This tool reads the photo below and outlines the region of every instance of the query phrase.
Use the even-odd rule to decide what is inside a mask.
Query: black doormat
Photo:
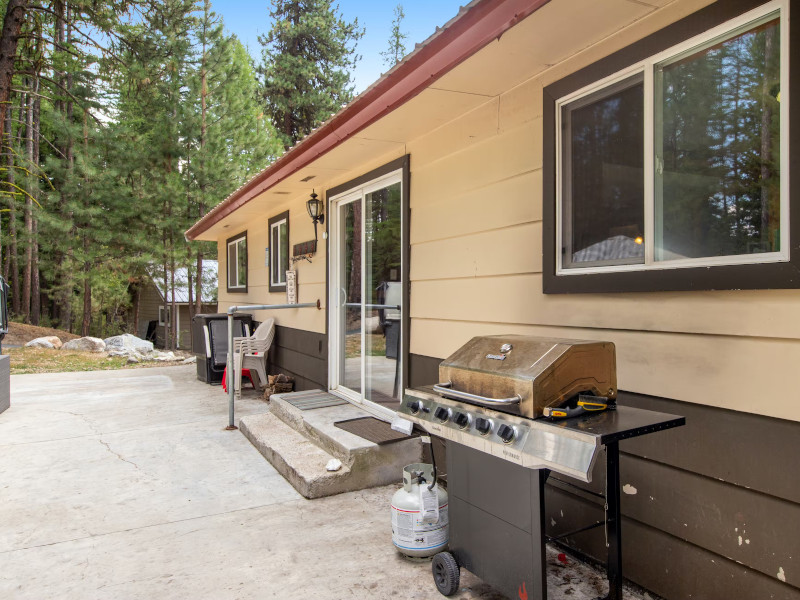
[[[412,437],[418,437],[419,433],[413,433],[409,436],[391,429],[391,424],[372,417],[362,417],[333,423],[335,426],[376,444],[381,445],[397,442]]]

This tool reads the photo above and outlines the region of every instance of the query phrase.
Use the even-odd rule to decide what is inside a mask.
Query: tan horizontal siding
[[[529,222],[542,221],[541,196],[542,176],[541,169],[521,173],[505,179],[474,188],[459,194],[452,194],[433,204],[415,202],[414,196],[410,197],[411,209],[411,226],[410,237],[411,245],[512,226]],[[528,197],[528,202],[519,200]]]
[[[485,275],[488,268],[484,260],[479,274],[469,273],[472,256],[480,257],[482,250],[473,246],[482,237],[474,236],[459,244],[460,239],[447,241],[448,252],[441,255],[442,260],[434,261],[431,252],[422,252],[427,245],[413,248],[412,257],[419,253],[430,262],[417,267],[426,278],[419,277],[412,282],[411,318],[429,318],[450,320],[610,329],[617,329],[725,336],[744,336],[793,340],[800,339],[800,318],[796,317],[800,299],[800,290],[677,292],[623,294],[542,294],[542,276],[538,273],[520,273],[508,267],[523,263],[523,259],[515,257],[502,262],[503,268],[495,267],[499,275]],[[445,260],[458,254],[460,248],[464,261]],[[443,302],[442,298],[457,298],[457,302]],[[496,252],[493,248],[486,253],[491,257]]]
[[[230,306],[242,305],[285,304],[288,297],[284,291],[273,293],[269,291],[269,270],[265,263],[265,248],[269,247],[268,219],[289,209],[289,251],[291,256],[293,245],[314,239],[313,224],[306,211],[305,202],[309,197],[298,197],[292,201],[281,204],[261,216],[252,218],[247,229],[248,263],[248,288],[246,293],[227,293],[227,238],[218,241],[219,273],[218,310],[225,313]],[[297,271],[298,287],[298,302],[303,303],[320,301],[325,307],[326,271],[326,246],[321,227],[319,233],[318,251],[310,263],[304,260],[289,266]],[[273,316],[279,325],[322,333],[326,332],[325,312],[306,308],[269,311],[251,311],[255,319],[260,321]],[[232,231],[228,238],[240,232]]]
[[[413,281],[468,277],[482,277],[488,275],[502,275],[535,272],[541,272],[541,251],[531,244],[531,240],[541,240],[541,223],[526,223],[516,226],[506,227],[501,229],[421,244],[413,245],[411,255],[411,277]]]
[[[410,341],[412,353],[445,358],[474,336],[506,333],[570,338],[607,340],[615,343],[617,349],[618,387],[623,390],[792,420],[800,421],[794,397],[788,390],[787,381],[800,363],[800,340],[788,340],[726,336],[713,336],[530,325],[483,321],[478,322],[416,318],[412,318]],[[499,299],[499,306],[495,313],[499,319],[504,311]]]

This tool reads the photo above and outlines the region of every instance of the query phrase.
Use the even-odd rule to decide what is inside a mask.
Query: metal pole
[[[233,343],[234,337],[234,313],[246,310],[271,310],[313,307],[321,310],[321,305],[319,300],[313,303],[291,304],[261,305],[246,305],[229,307],[227,311],[228,319],[228,333],[227,370],[227,377],[229,408],[229,423],[225,430],[235,430],[239,428],[234,424],[235,416],[234,402],[235,404],[234,375]]]
[[[233,373],[234,369],[233,347],[234,331],[234,315],[236,307],[232,307],[228,312],[228,348],[226,365],[227,383],[227,387],[229,399],[229,423],[225,430],[233,430],[238,429],[234,423],[234,407],[235,397],[234,382],[235,378]]]

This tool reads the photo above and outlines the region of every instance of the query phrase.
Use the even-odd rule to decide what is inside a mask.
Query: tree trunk
[[[133,332],[138,338],[139,332],[140,300],[141,298],[141,284],[136,282],[133,286],[134,297],[133,300]]]
[[[24,218],[25,239],[24,244],[25,266],[24,264],[21,314],[25,322],[30,322],[32,270],[33,207],[33,202],[30,195],[26,195]],[[28,94],[26,106],[25,148],[26,166],[29,170],[33,170],[33,139],[34,135],[33,128],[33,94]],[[32,92],[36,92],[35,82],[29,80],[28,84]]]
[[[15,195],[17,191],[13,186],[9,184],[9,247],[7,263],[9,273],[5,273],[5,279],[11,283],[12,303],[11,310],[15,315],[19,315],[20,307],[19,281],[18,274],[17,239],[16,208]],[[7,153],[7,181],[11,184],[15,184],[15,165],[14,156],[9,146]],[[13,131],[11,111],[7,111],[5,120],[7,140],[10,146]]]
[[[66,253],[66,257],[59,266],[60,271],[59,284],[60,291],[59,296],[59,301],[61,316],[60,323],[62,328],[66,328],[71,334],[73,330],[73,319],[72,302],[75,289],[75,283],[73,275],[74,263],[74,250],[70,245]],[[65,180],[70,181],[74,173],[74,141],[71,134],[68,133],[65,146],[62,150],[66,158],[67,166]],[[61,194],[60,201],[60,212],[65,222],[73,223],[73,212],[68,208],[66,195]],[[66,28],[66,41],[69,46],[73,43],[72,27],[70,23],[71,11],[67,5]],[[61,104],[62,110],[66,110],[65,121],[71,125],[73,118],[73,100],[68,99],[65,106]],[[66,88],[71,91],[73,84],[73,74],[68,73],[66,79]],[[69,239],[75,239],[77,231],[73,224]]]
[[[202,305],[203,297],[202,299],[203,255],[202,250],[198,250],[197,255],[196,269],[195,296],[195,314],[199,314],[202,313]]]
[[[36,326],[40,325],[41,305],[41,296],[39,262],[38,223],[38,216],[33,215],[32,248],[32,259],[31,270],[32,274],[31,289],[31,323]],[[38,170],[40,150],[40,126],[41,98],[37,94],[34,98],[33,107],[33,151],[32,155],[33,161],[32,167]],[[30,191],[38,201],[40,197],[38,181],[32,187]],[[40,87],[40,79],[35,77],[35,90],[38,94]]]
[[[90,330],[92,306],[92,294],[90,277],[91,269],[91,261],[84,261],[83,268],[83,316],[81,330],[81,335],[85,337],[89,335]],[[89,241],[88,236],[84,234],[83,239],[83,244],[84,254],[88,255]]]
[[[174,246],[171,239],[172,256],[171,254],[171,280],[170,284],[171,294],[170,310],[171,316],[171,327],[170,350],[176,350],[178,345],[178,332],[179,326],[178,321],[177,306],[175,296],[175,273],[176,265],[174,255]]]
[[[9,0],[7,7],[0,37],[0,123],[4,123],[6,119],[7,108],[11,95],[12,80],[15,70],[15,64],[17,52],[17,46],[21,28],[26,16],[29,5],[29,0]]]

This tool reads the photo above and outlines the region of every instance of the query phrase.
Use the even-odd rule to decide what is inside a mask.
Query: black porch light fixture
[[[323,201],[318,199],[317,195],[313,190],[310,198],[306,203],[308,212],[314,224],[315,240],[317,240],[317,223],[324,224],[324,216],[322,213]]]

